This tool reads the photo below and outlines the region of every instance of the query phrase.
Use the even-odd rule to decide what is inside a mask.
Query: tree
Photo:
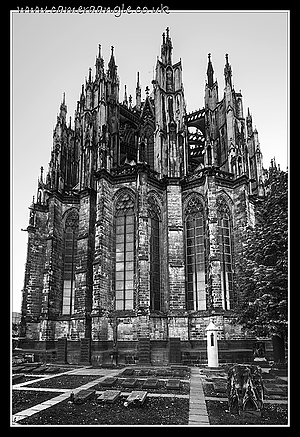
[[[258,336],[269,336],[276,335],[283,339],[287,339],[288,287],[288,177],[287,173],[279,170],[275,167],[270,167],[265,184],[266,196],[262,199],[256,199],[256,223],[254,228],[248,229],[244,245],[244,252],[237,263],[237,281],[242,298],[241,309],[237,321]]]

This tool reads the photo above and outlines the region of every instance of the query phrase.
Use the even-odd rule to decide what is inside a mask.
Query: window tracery
[[[198,196],[194,196],[189,200],[185,210],[185,233],[186,271],[186,304],[188,310],[206,310],[206,284],[207,280],[206,275],[206,253],[205,230],[205,223],[204,210],[202,202]]]
[[[65,222],[64,230],[63,261],[63,288],[62,311],[62,315],[70,315],[74,312],[75,290],[75,271],[77,250],[78,225],[79,219],[78,212],[73,209],[67,215]]]
[[[219,197],[217,200],[218,234],[219,246],[220,253],[221,267],[221,281],[222,299],[222,303],[223,309],[228,310],[232,307],[233,281],[233,275],[232,252],[232,226],[231,215],[229,207],[226,201],[223,197]]]

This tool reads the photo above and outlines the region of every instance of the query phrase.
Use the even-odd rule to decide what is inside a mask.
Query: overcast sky
[[[285,171],[288,164],[289,134],[288,126],[289,118],[289,38],[288,13],[283,11],[243,11],[239,12],[225,11],[170,11],[169,14],[124,14],[118,17],[113,14],[33,14],[11,13],[11,125],[12,130],[11,155],[12,261],[12,305],[14,311],[20,311],[27,246],[27,232],[20,231],[28,226],[28,207],[36,194],[37,180],[42,165],[47,171],[51,151],[53,131],[64,91],[69,114],[72,118],[89,66],[93,68],[100,43],[106,67],[110,57],[111,45],[115,46],[115,57],[120,79],[120,99],[123,99],[124,85],[127,84],[127,95],[132,94],[135,103],[136,74],[139,70],[143,99],[147,85],[152,89],[151,81],[157,57],[160,53],[162,34],[168,25],[173,45],[173,64],[182,59],[184,89],[188,112],[203,107],[207,64],[207,54],[211,53],[214,70],[219,86],[219,99],[223,98],[225,53],[229,53],[229,62],[232,67],[234,89],[242,92],[245,116],[248,106],[252,115],[253,123],[257,128],[263,156],[264,167],[268,168],[273,156]]]

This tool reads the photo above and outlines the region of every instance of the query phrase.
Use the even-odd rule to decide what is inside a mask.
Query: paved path
[[[197,426],[206,426],[210,425],[206,406],[202,382],[200,377],[199,368],[193,367],[191,368],[190,391],[189,419],[188,425]]]

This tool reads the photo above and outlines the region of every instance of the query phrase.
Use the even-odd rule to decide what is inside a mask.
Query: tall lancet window
[[[206,284],[207,280],[206,275],[206,259],[205,252],[206,248],[205,237],[205,225],[203,204],[199,198],[200,197],[194,196],[189,201],[185,210],[185,233],[186,271],[186,305],[188,310],[206,310]]]
[[[134,284],[135,244],[135,227],[134,204],[134,200],[129,193],[125,193],[122,197],[117,199],[115,211],[115,267],[115,310],[129,310],[134,308]]]
[[[75,210],[71,210],[68,214],[65,221],[64,232],[63,259],[63,290],[62,311],[62,315],[71,315],[74,311],[75,289],[75,272],[77,249],[78,223],[79,219],[78,216],[78,212]]]
[[[232,229],[231,216],[229,208],[226,201],[220,197],[217,201],[218,231],[218,236],[220,253],[221,269],[221,281],[222,299],[222,303],[223,309],[228,310],[232,307],[233,283],[233,276],[232,253]]]
[[[151,310],[161,310],[161,289],[160,260],[160,213],[159,208],[154,199],[151,196],[148,201],[149,206],[148,209],[148,216],[149,244],[150,266],[150,302]]]

